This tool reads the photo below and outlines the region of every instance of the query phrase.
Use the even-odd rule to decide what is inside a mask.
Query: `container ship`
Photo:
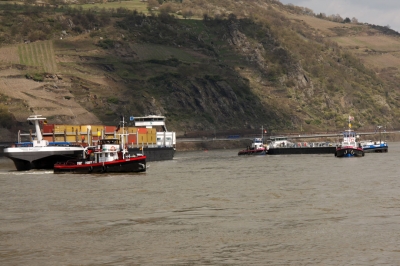
[[[146,155],[146,162],[166,160],[173,160],[176,148],[176,136],[175,132],[169,132],[166,127],[164,116],[149,115],[142,117],[130,117],[130,121],[134,122],[134,126],[129,126],[121,128],[117,126],[98,125],[100,124],[90,125],[43,124],[43,138],[48,141],[55,142],[60,142],[79,143],[83,146],[89,146],[96,145],[99,140],[104,139],[114,139],[123,134],[124,140],[127,149],[130,154],[141,154]],[[123,130],[126,132],[121,132]]]
[[[11,147],[4,148],[3,154],[12,160],[17,170],[22,171],[34,169],[53,169],[55,163],[59,161],[64,161],[76,158],[81,158],[84,153],[84,147],[78,143],[60,142],[49,141],[44,138],[40,126],[47,119],[39,115],[32,115],[27,119],[30,123],[35,125],[35,133],[30,132],[24,134],[20,132],[18,134],[18,142],[11,144]],[[23,136],[29,137],[29,141],[22,141]]]

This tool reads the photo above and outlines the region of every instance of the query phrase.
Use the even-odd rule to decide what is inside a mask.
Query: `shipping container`
[[[80,132],[80,125],[73,125],[63,124],[57,125],[58,124],[54,125],[54,132],[58,134],[64,133],[65,132],[69,135],[74,133],[75,135],[76,131]],[[47,126],[46,124],[45,126]]]
[[[147,142],[150,144],[155,144],[156,142],[156,136],[155,134],[153,135],[154,134],[150,135],[148,133],[147,138]]]
[[[77,142],[76,135],[67,135],[66,137],[66,141],[69,142]]]
[[[43,139],[49,141],[49,142],[53,142],[53,136],[51,135],[47,136],[43,136]]]
[[[138,128],[137,130],[139,134],[147,134],[147,130],[149,129],[146,128]]]
[[[54,140],[56,142],[65,142],[66,140],[65,141],[64,136],[56,136]]]
[[[126,129],[128,134],[136,134],[138,130],[138,128],[136,127],[129,127],[127,128]]]
[[[57,134],[65,134],[63,133],[67,130],[66,129],[65,125],[54,125],[54,132]]]
[[[117,127],[115,126],[104,126],[104,132],[106,135],[109,134],[114,134]]]
[[[148,143],[147,138],[147,134],[138,134],[138,141],[137,139],[138,144],[142,144],[144,145]]]
[[[80,128],[80,132],[86,134],[89,130],[89,132],[92,131],[94,135],[97,135],[97,131],[98,132],[102,133],[104,130],[104,125],[81,125]]]
[[[133,145],[137,144],[137,135],[135,134],[129,134],[128,137],[128,144],[130,145],[135,144]]]
[[[54,129],[54,124],[47,124],[43,125],[43,133],[52,133]]]

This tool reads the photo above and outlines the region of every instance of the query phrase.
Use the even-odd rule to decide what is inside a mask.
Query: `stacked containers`
[[[93,145],[97,143],[99,139],[103,138],[104,136],[104,125],[81,125],[80,128],[81,142],[83,139],[83,142],[90,144],[88,145]]]
[[[80,125],[52,125],[53,127],[54,137],[54,141],[59,142],[67,141],[68,142],[77,142],[79,141],[79,137],[78,135],[80,131]],[[44,131],[45,129],[47,125],[43,126]],[[48,130],[47,128],[46,131]]]
[[[64,142],[64,141],[71,142],[80,142],[92,145],[96,144],[99,139],[104,138],[115,138],[117,134],[129,134],[125,137],[124,142],[131,146],[133,145],[144,146],[152,145],[157,143],[157,130],[154,128],[147,128],[129,127],[125,128],[125,132],[122,132],[122,127],[119,132],[116,132],[116,126],[92,125],[71,125],[63,124],[59,125],[55,124],[44,124],[42,130],[44,139],[49,141]]]
[[[66,134],[65,140],[68,142],[78,142],[78,132],[80,132],[80,125],[65,125],[65,136]]]
[[[57,142],[62,142],[66,141],[65,135],[66,129],[65,130],[65,125],[55,125],[54,128],[54,135],[55,133],[54,141]]]

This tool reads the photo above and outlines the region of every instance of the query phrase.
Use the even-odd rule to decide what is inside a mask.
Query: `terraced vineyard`
[[[52,41],[40,41],[42,42],[37,42],[26,44],[22,44],[18,45],[19,63],[24,65],[40,67],[44,72],[53,73],[57,72],[57,66],[55,58],[53,45]]]

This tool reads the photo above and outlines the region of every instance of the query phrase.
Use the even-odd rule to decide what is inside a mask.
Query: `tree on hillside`
[[[148,0],[147,3],[147,9],[150,10],[155,9],[153,8],[158,8],[159,6],[159,2],[156,0]]]
[[[188,18],[190,19],[194,14],[193,10],[188,8],[186,10],[185,8],[182,12],[182,15],[185,19]]]
[[[350,18],[346,17],[343,21],[343,23],[350,23],[351,22]]]

